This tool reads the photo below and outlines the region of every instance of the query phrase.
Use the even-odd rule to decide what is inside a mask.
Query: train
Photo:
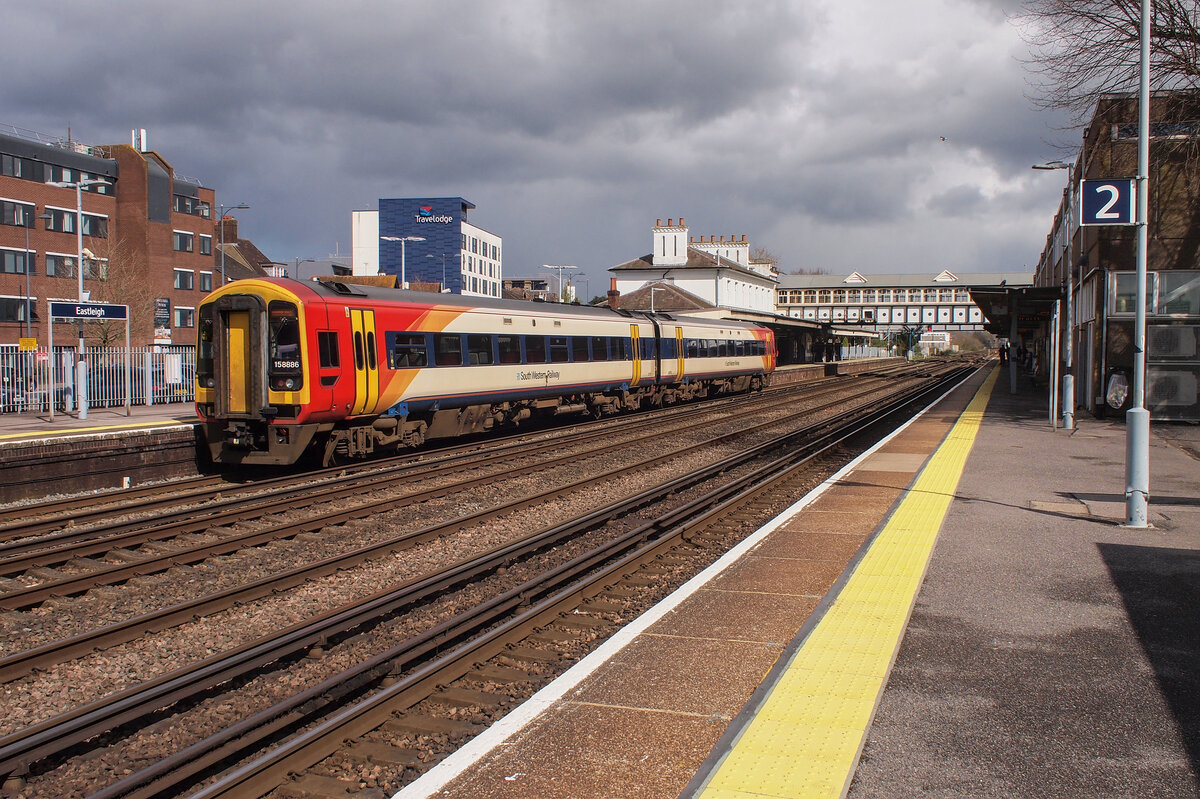
[[[463,436],[547,416],[584,413],[596,417],[642,408],[658,407],[715,395],[763,390],[776,364],[776,345],[770,329],[741,322],[573,304],[487,298],[376,287],[333,278],[309,281],[269,278],[234,281],[208,294],[197,308],[196,409],[213,463],[229,465],[288,465],[318,457],[325,466],[424,444],[427,440]]]

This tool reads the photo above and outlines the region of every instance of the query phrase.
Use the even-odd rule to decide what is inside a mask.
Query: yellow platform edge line
[[[846,795],[930,560],[936,540],[978,432],[999,371],[993,370],[913,483],[908,492],[862,558],[829,609],[796,652],[754,716],[697,795],[700,799],[755,797],[762,799],[832,799]]]
[[[147,427],[190,425],[199,420],[192,418],[183,417],[178,419],[134,422],[110,425],[69,428],[57,428],[49,429],[43,432],[33,431],[0,435],[0,440],[39,440],[58,437],[65,435],[126,429],[131,430]]]

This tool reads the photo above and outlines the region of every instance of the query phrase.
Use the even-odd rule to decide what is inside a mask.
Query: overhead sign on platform
[[[128,306],[120,305],[92,303],[53,302],[49,302],[50,310],[50,316],[57,319],[77,319],[81,320],[126,319],[128,312]]]
[[[1136,223],[1135,180],[1131,178],[1125,179],[1095,180],[1085,180],[1081,182],[1080,195],[1080,224],[1085,226],[1092,225],[1131,225]]]

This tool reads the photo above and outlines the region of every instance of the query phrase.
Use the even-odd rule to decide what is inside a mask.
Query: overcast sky
[[[131,128],[147,128],[150,145],[180,172],[216,190],[218,203],[252,205],[240,214],[242,232],[277,262],[350,252],[350,211],[377,207],[378,197],[462,196],[477,206],[469,221],[503,237],[506,276],[537,274],[540,263],[579,265],[593,295],[604,293],[610,266],[649,253],[654,219],[685,217],[693,235],[744,235],[779,258],[781,271],[822,268],[834,272],[1032,271],[1065,184],[1065,172],[1032,171],[1031,163],[1073,156],[1079,133],[1062,129],[1065,119],[1034,110],[1026,96],[1025,48],[1011,19],[1017,0],[669,0],[423,0],[174,3],[132,0],[112,3],[48,2],[6,5],[0,64],[0,123],[90,143],[128,143]]]

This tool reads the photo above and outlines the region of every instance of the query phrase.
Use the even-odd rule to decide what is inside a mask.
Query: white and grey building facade
[[[776,300],[777,313],[794,318],[835,325],[853,325],[882,335],[920,328],[929,328],[946,331],[981,331],[985,320],[982,313],[969,296],[972,287],[1007,285],[1012,286],[1032,285],[1033,273],[979,273],[958,275],[946,269],[938,273],[884,274],[864,274],[856,271],[846,276],[824,275],[780,275]]]

